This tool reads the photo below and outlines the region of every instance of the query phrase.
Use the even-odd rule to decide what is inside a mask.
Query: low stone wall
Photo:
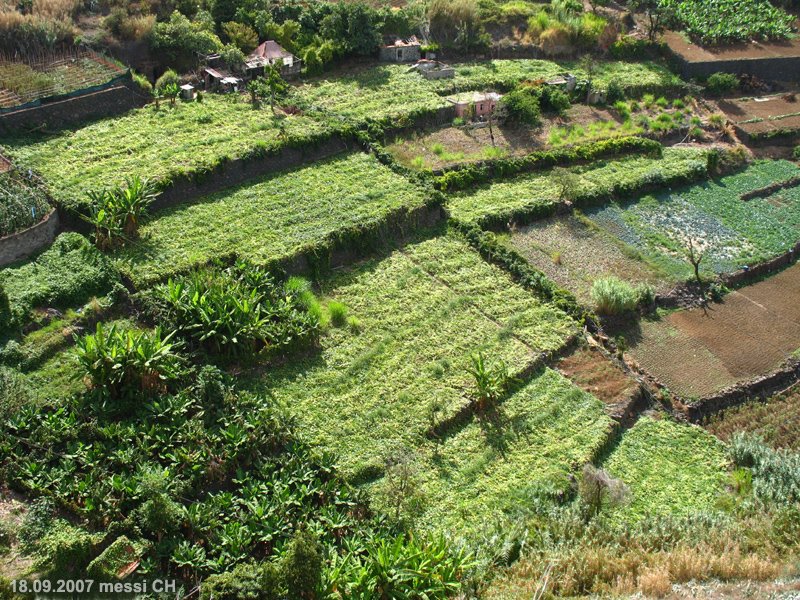
[[[712,396],[702,399],[695,403],[688,405],[684,411],[691,422],[701,422],[719,411],[757,399],[766,399],[796,383],[800,377],[800,361],[791,358],[779,369],[772,373],[747,382],[730,387]]]
[[[0,266],[4,266],[26,258],[52,243],[59,231],[59,216],[57,211],[53,209],[46,215],[42,221],[32,227],[0,239]]]
[[[44,103],[38,106],[0,114],[0,134],[10,134],[22,130],[43,128],[48,129],[57,129],[89,119],[101,118],[120,114],[144,105],[147,101],[144,96],[126,85],[122,84],[103,90],[58,101]]]
[[[745,58],[728,60],[691,61],[687,60],[670,49],[669,52],[671,61],[682,77],[704,79],[716,72],[724,72],[736,74],[750,74],[766,80],[785,81],[800,81],[800,57]]]
[[[800,255],[800,241],[795,246],[783,254],[772,259],[753,266],[746,270],[740,270],[730,274],[721,277],[722,282],[728,286],[740,286],[782,269],[793,264]]]

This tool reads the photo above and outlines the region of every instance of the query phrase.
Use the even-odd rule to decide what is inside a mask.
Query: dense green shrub
[[[749,468],[753,474],[753,493],[759,499],[766,502],[781,504],[791,504],[800,502],[800,454],[791,451],[771,448],[756,434],[745,432],[737,432],[731,440],[729,453],[733,462],[738,466]]]
[[[93,535],[58,518],[52,522],[43,537],[36,542],[37,569],[63,577],[76,576],[82,575],[97,549],[102,536]]]
[[[532,89],[523,87],[514,90],[503,96],[499,103],[498,109],[498,116],[501,116],[509,121],[532,126],[536,126],[540,123],[541,113],[538,96]]]
[[[571,105],[569,97],[560,87],[546,85],[540,87],[538,91],[539,104],[542,110],[555,113],[563,116]]]
[[[178,378],[180,361],[175,352],[176,346],[171,342],[172,334],[164,335],[159,327],[152,332],[125,330],[114,324],[107,326],[97,323],[95,333],[76,339],[77,358],[83,375],[92,389],[102,401],[111,401],[141,399],[167,391],[167,384]]]
[[[733,74],[721,72],[717,72],[709,76],[706,82],[706,88],[709,93],[716,95],[723,95],[731,92],[735,90],[739,87],[739,79]]]
[[[168,21],[156,23],[150,37],[151,47],[157,56],[162,55],[175,65],[182,65],[189,66],[197,63],[197,55],[206,55],[221,50],[223,45],[220,40],[204,21],[196,19],[192,21],[175,10]]]
[[[36,307],[53,307],[60,308],[83,304],[93,296],[108,292],[118,275],[108,258],[94,248],[87,239],[76,233],[63,233],[55,241],[51,247],[36,258],[25,262],[17,267],[8,267],[0,271],[0,286],[4,287],[10,301],[11,317],[7,330],[20,326],[25,322],[30,311]]]
[[[591,290],[591,296],[595,309],[599,314],[608,315],[618,315],[636,308],[639,298],[637,291],[630,284],[615,277],[611,276],[606,278],[597,279],[593,284]]]
[[[82,217],[95,228],[94,235],[95,245],[101,250],[109,250],[137,238],[140,223],[147,213],[149,207],[159,194],[156,185],[148,179],[135,176],[125,178],[124,185],[88,193],[91,201],[89,214]],[[175,84],[169,83],[165,87],[175,87]]]
[[[224,573],[213,575],[206,579],[201,586],[200,593],[201,600],[279,600],[283,586],[278,568],[274,563],[259,564],[243,563]]]
[[[233,266],[223,269],[214,268],[202,269],[158,286],[151,298],[151,309],[156,319],[168,323],[196,348],[228,358],[239,356],[252,356],[261,352],[278,355],[313,342],[318,332],[319,320],[309,309],[312,305],[309,288],[304,288],[294,278],[289,286],[279,282],[266,270],[241,260]]]

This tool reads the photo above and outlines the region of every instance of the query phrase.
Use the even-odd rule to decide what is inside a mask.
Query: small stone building
[[[421,56],[421,44],[415,35],[406,40],[396,39],[384,45],[380,48],[380,60],[387,62],[415,62],[420,60]]]
[[[493,113],[497,106],[497,104],[502,97],[500,94],[493,92],[473,92],[446,99],[454,105],[457,117],[464,118],[473,118],[478,119]]]
[[[281,64],[281,74],[283,78],[288,79],[294,78],[300,74],[302,65],[300,59],[280,46],[277,42],[270,40],[262,43],[246,58],[246,65],[245,70],[249,78],[253,78],[262,75],[264,67],[268,65]]]
[[[410,70],[416,70],[425,78],[431,80],[437,79],[454,78],[455,76],[455,71],[453,67],[438,61],[432,60],[422,59],[412,66]]]

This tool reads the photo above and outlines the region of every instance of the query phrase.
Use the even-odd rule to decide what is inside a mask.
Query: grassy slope
[[[611,455],[604,466],[613,476],[620,478],[631,488],[631,501],[629,505],[619,509],[619,517],[636,520],[657,514],[687,515],[695,512],[713,509],[718,495],[723,492],[727,462],[723,444],[699,427],[680,424],[665,419],[657,420],[643,416],[633,428],[625,433],[619,445]]]
[[[504,512],[513,512],[525,507],[537,488],[565,492],[569,487],[568,475],[590,460],[609,435],[612,422],[605,414],[602,403],[595,397],[581,390],[554,370],[546,369],[501,405],[496,415],[476,420],[439,445],[431,441],[425,449],[422,490],[424,512],[416,523],[423,528],[443,529],[463,535]]]
[[[372,260],[327,282],[323,291],[333,299],[344,302],[359,321],[361,332],[337,328],[323,338],[321,353],[304,361],[266,372],[254,385],[291,405],[312,440],[340,454],[344,469],[351,474],[366,466],[380,467],[386,454],[402,446],[416,447],[431,424],[429,408],[434,401],[442,406],[444,416],[453,415],[466,401],[473,384],[467,370],[470,354],[483,349],[491,359],[502,359],[516,372],[530,363],[539,351],[559,349],[576,330],[575,324],[558,310],[542,305],[497,269],[485,263],[464,242],[447,236],[415,244],[382,260]]]
[[[548,171],[521,176],[507,181],[499,181],[468,191],[452,194],[448,204],[454,218],[465,221],[471,221],[492,213],[539,204],[545,204],[557,201],[559,196],[558,187],[552,182]],[[692,148],[682,149],[666,148],[662,159],[637,157],[614,161],[600,161],[588,166],[571,168],[580,178],[578,189],[583,193],[599,189],[606,189],[621,181],[644,183],[654,173],[688,172],[694,169],[699,161],[705,164],[704,151]]]
[[[142,228],[140,241],[120,253],[119,262],[122,270],[130,275],[138,285],[157,279],[177,270],[235,253],[258,262],[280,259],[315,246],[331,236],[343,233],[345,229],[369,226],[384,219],[389,212],[403,208],[413,209],[424,204],[425,199],[421,190],[368,155],[357,153],[321,161],[309,166],[275,175],[206,197],[194,204],[175,207],[160,212]]]
[[[160,179],[168,179],[184,173],[202,172],[223,160],[240,158],[254,148],[271,149],[284,145],[288,140],[325,133],[326,127],[314,119],[304,116],[275,117],[267,107],[255,111],[243,96],[223,96],[208,93],[200,103],[178,103],[174,108],[163,104],[159,111],[151,105],[132,111],[123,116],[101,120],[73,131],[67,131],[51,137],[36,136],[15,138],[4,142],[14,159],[35,169],[46,179],[56,200],[70,204],[82,201],[86,191],[120,183],[125,175],[137,175]]]

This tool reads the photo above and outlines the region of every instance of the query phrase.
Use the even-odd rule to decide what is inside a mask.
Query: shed
[[[181,97],[186,100],[192,100],[196,97],[196,93],[195,86],[191,84],[185,84],[180,86],[181,93]]]
[[[418,71],[424,78],[432,80],[434,79],[455,78],[455,71],[453,67],[444,63],[435,60],[421,59],[409,69]]]
[[[473,92],[447,98],[447,100],[455,106],[456,116],[463,118],[479,118],[493,113],[502,95],[495,92]]]
[[[246,59],[246,71],[249,77],[254,77],[262,74],[264,66],[279,64],[281,65],[281,75],[285,78],[290,78],[300,74],[302,64],[300,59],[286,50],[273,40],[268,40],[259,45]]]
[[[421,44],[416,36],[412,36],[406,40],[400,39],[394,39],[384,44],[380,49],[380,60],[388,62],[410,62],[419,61],[421,57]]]

